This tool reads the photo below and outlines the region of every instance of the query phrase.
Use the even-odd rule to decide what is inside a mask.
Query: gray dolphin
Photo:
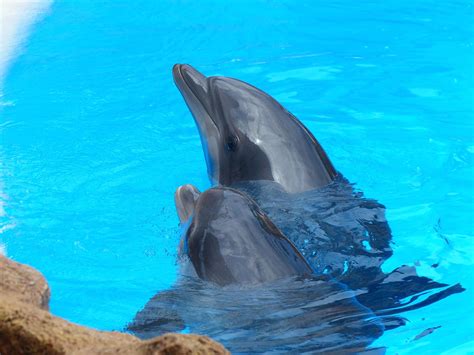
[[[304,125],[270,96],[262,91],[242,81],[225,77],[206,77],[188,64],[176,64],[173,68],[173,77],[191,112],[198,127],[206,159],[209,177],[214,184],[229,186],[240,181],[259,180],[277,181],[288,192],[300,192],[324,186],[332,182],[337,173],[320,144]]]
[[[308,276],[312,274],[312,270],[304,258],[296,248],[270,220],[251,198],[239,191],[223,187],[213,188],[201,193],[192,185],[185,185],[178,188],[175,195],[176,207],[182,224],[187,224],[187,229],[183,239],[181,254],[188,255],[197,274],[201,279],[221,285],[234,284],[252,284],[263,283],[293,276]]]

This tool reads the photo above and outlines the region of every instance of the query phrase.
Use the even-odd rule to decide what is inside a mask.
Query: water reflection
[[[281,190],[278,184],[260,181],[246,182],[233,186],[252,196],[273,221],[304,255],[317,274],[324,274],[346,285],[356,293],[358,301],[378,314],[383,315],[394,314],[424,306],[447,296],[464,290],[459,284],[449,287],[425,277],[418,276],[415,267],[401,266],[388,274],[382,271],[382,265],[393,253],[391,248],[392,238],[391,231],[385,216],[385,207],[376,200],[367,198],[340,174],[333,183],[321,189],[290,195]],[[421,303],[419,295],[432,290],[438,290]],[[390,327],[403,323],[398,320],[394,323],[392,318]]]
[[[345,350],[361,351],[384,332],[384,324],[367,308],[362,306],[355,300],[353,292],[340,283],[322,280],[305,280],[291,279],[248,288],[239,286],[219,287],[195,278],[185,278],[173,289],[156,295],[136,317],[128,329],[141,338],[149,338],[168,331],[188,330],[194,333],[206,334],[223,343],[230,351],[239,353],[277,351],[283,352],[294,351],[299,352],[321,350],[330,351]]]
[[[233,352],[286,352],[290,351],[359,352],[369,349],[370,344],[387,330],[403,326],[406,322],[400,313],[429,305],[451,295],[465,290],[460,284],[449,286],[418,275],[414,267],[402,266],[387,274],[383,272],[381,266],[392,254],[390,229],[385,217],[385,207],[377,201],[366,198],[340,175],[335,182],[324,188],[298,194],[287,195],[276,183],[259,181],[240,183],[233,186],[253,197],[272,220],[305,256],[317,275],[312,280],[292,279],[251,287],[236,286],[222,287],[204,282],[189,274],[189,262],[184,261],[181,266],[183,277],[173,289],[159,293],[149,301],[127,328],[139,337],[148,338],[170,331],[188,331],[208,335],[221,342]]]

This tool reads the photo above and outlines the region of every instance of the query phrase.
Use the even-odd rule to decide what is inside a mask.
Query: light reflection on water
[[[405,326],[408,321],[399,314],[429,306],[449,296],[466,291],[460,284],[446,285],[418,275],[414,267],[402,266],[385,274],[380,267],[392,254],[390,228],[385,218],[384,206],[356,191],[348,181],[339,175],[334,182],[323,188],[296,194],[287,194],[277,183],[260,181],[240,182],[231,186],[251,196],[272,220],[303,254],[317,275],[313,280],[285,280],[260,286],[246,287],[233,286],[224,288],[186,277],[180,278],[174,288],[156,294],[135,317],[127,329],[141,338],[149,338],[166,332],[187,330],[211,336],[223,342],[231,352],[244,353],[251,351],[265,352],[272,351],[280,352],[333,351],[358,352],[366,349],[386,331]],[[184,261],[180,274],[187,275],[193,267]],[[184,235],[189,226],[183,226]]]
[[[184,328],[186,324],[191,324],[189,331],[209,335],[225,344],[231,352],[241,353],[274,351],[278,352],[333,351],[359,351],[364,349],[383,333],[383,324],[372,312],[355,301],[353,292],[341,284],[324,281],[291,279],[254,287],[231,286],[223,287],[216,287],[195,279],[183,279],[175,288],[155,296],[137,316],[130,330],[142,338],[148,338],[164,332]],[[156,320],[156,315],[161,315],[160,319]]]

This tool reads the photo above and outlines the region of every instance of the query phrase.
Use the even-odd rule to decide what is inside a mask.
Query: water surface
[[[431,352],[463,353],[472,348],[473,324],[466,314],[473,314],[473,223],[472,185],[474,145],[473,134],[473,9],[470,1],[337,1],[329,3],[321,1],[199,1],[54,1],[48,16],[38,23],[5,78],[0,107],[1,123],[0,144],[2,216],[0,242],[9,257],[40,269],[52,287],[51,312],[75,322],[104,329],[122,329],[153,295],[174,286],[178,274],[175,261],[179,232],[172,197],[176,186],[191,182],[203,190],[209,186],[198,134],[190,114],[172,82],[171,67],[175,62],[188,62],[208,75],[220,74],[245,80],[274,96],[307,125],[322,144],[338,170],[368,196],[384,204],[393,239],[393,255],[382,266],[387,273],[403,264],[416,266],[419,274],[444,284],[460,283],[468,290],[416,311],[406,312],[407,325],[386,332],[372,345],[388,347],[388,353]]]

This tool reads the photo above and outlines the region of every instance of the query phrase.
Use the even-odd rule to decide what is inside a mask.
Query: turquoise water
[[[384,204],[393,235],[394,255],[383,265],[387,272],[403,264],[416,265],[420,274],[448,284],[461,283],[468,290],[421,309],[403,314],[409,321],[406,326],[385,332],[374,345],[388,347],[388,353],[429,352],[465,353],[473,349],[474,324],[468,315],[473,313],[473,164],[474,152],[473,71],[474,12],[470,1],[440,3],[432,1],[339,2],[305,1],[199,1],[102,1],[56,1],[48,14],[36,27],[7,75],[1,100],[0,185],[5,212],[1,219],[0,241],[8,256],[38,268],[47,277],[52,289],[51,312],[75,322],[104,329],[122,329],[155,293],[170,288],[177,279],[176,254],[180,231],[172,200],[175,187],[191,182],[203,190],[209,186],[200,140],[194,122],[171,79],[171,66],[177,62],[188,62],[206,74],[237,77],[251,83],[275,97],[306,124],[322,144],[338,170],[367,195]],[[416,342],[415,337],[426,329],[442,326]]]

